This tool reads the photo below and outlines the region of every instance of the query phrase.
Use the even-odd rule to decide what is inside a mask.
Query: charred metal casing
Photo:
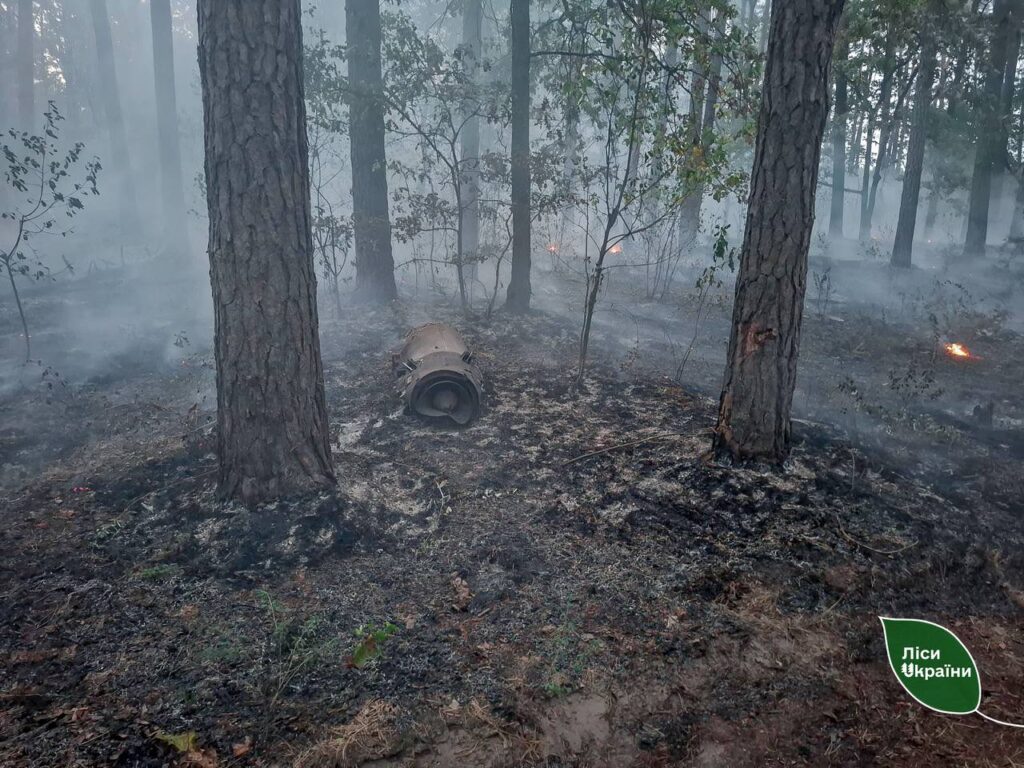
[[[393,366],[399,381],[400,392],[408,410],[432,419],[449,420],[461,426],[467,424],[480,413],[483,378],[473,361],[473,355],[455,329],[443,323],[431,323],[416,328],[409,332],[400,351],[393,355]]]

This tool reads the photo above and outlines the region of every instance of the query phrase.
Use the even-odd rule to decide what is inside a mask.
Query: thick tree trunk
[[[512,250],[511,275],[506,297],[506,306],[513,314],[529,311],[531,295],[531,231],[530,190],[530,25],[529,0],[511,0],[510,10],[511,21],[511,166]]]
[[[311,224],[310,190],[303,81],[300,0],[198,0],[199,54],[204,108],[207,196],[210,224],[209,252],[214,303],[218,406],[219,488],[225,496],[253,503],[334,484],[319,338]]]
[[[34,99],[35,88],[34,83],[34,41],[35,37],[33,5],[33,0],[19,0],[18,5],[17,46],[16,58],[18,106],[18,118],[20,126],[23,130],[30,130],[36,122]]]
[[[844,35],[836,54],[840,64],[835,73],[835,101],[832,134],[832,155],[833,167],[829,232],[832,237],[842,238],[844,230],[846,167],[847,116],[849,111],[848,98],[848,84],[844,66],[849,54],[849,44]]]
[[[829,70],[836,31],[843,5],[842,0],[790,0],[773,6],[766,67],[745,233],[736,285],[732,327],[714,446],[736,459],[784,460],[790,448],[790,413],[795,383],[808,255],[814,219],[814,204],[823,134],[828,114]]]
[[[475,97],[466,99],[463,106],[465,124],[462,130],[460,151],[462,202],[459,213],[462,236],[462,246],[460,258],[465,264],[465,269],[472,285],[476,277],[479,255],[480,174],[479,169],[480,145],[480,131],[479,104]],[[467,77],[474,90],[478,83],[482,45],[482,0],[466,0],[463,13],[463,30],[462,55]]]
[[[931,107],[936,60],[935,43],[929,38],[924,43],[916,86],[913,120],[909,141],[899,214],[891,260],[892,267],[910,268],[912,261],[912,250],[919,204],[922,173]]]
[[[164,221],[164,242],[175,255],[182,256],[188,248],[185,207],[177,113],[170,0],[150,0],[151,24],[153,45],[156,105],[161,177],[161,185]]]
[[[964,256],[970,258],[984,255],[987,240],[993,169],[999,152],[1002,127],[999,108],[1010,35],[1012,6],[1019,6],[1019,0],[995,0],[992,18],[993,31],[988,66],[985,79],[984,100],[980,116],[970,194],[964,250]]]
[[[379,0],[346,0],[346,33],[348,44],[348,66],[350,89],[350,137],[354,234],[357,298],[373,303],[390,301],[397,298],[392,248],[386,170],[385,133],[381,63],[381,22]]]
[[[99,84],[111,149],[112,165],[117,169],[120,185],[122,233],[132,235],[139,234],[140,220],[135,182],[119,91],[108,11],[106,0],[91,0],[91,13],[94,32],[98,64]]]

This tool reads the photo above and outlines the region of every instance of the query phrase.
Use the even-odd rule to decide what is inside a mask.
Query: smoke
[[[100,79],[86,2],[43,3],[36,104],[53,99],[67,118],[62,130],[103,162],[99,198],[90,199],[69,236],[31,242],[33,253],[50,271],[42,280],[21,279],[36,365],[24,368],[16,309],[7,296],[0,303],[0,393],[8,394],[53,369],[74,386],[107,385],[138,375],[163,375],[210,353],[213,325],[205,252],[206,224],[203,182],[203,126],[194,2],[172,2],[177,112],[191,251],[176,256],[165,249],[149,5],[109,3],[118,91],[128,133],[125,147],[112,146],[102,103],[111,84]],[[998,251],[981,263],[960,260],[967,193],[963,186],[931,203],[931,182],[937,166],[927,153],[913,269],[896,273],[888,266],[902,186],[898,168],[888,168],[878,190],[871,235],[859,240],[860,195],[845,194],[845,238],[828,238],[829,186],[819,188],[817,223],[811,249],[796,415],[851,428],[870,424],[892,427],[891,414],[941,411],[961,417],[998,393],[983,380],[948,364],[935,345],[949,341],[984,344],[1004,331],[1024,331],[1019,259]],[[717,398],[731,321],[732,273],[723,263],[711,272],[714,234],[720,231],[737,253],[742,243],[746,202],[733,194],[704,201],[702,236],[684,247],[671,240],[669,228],[623,241],[620,253],[609,253],[607,279],[598,301],[593,351],[619,366],[624,378],[643,371],[677,381],[691,392]],[[534,306],[561,318],[568,334],[579,329],[598,223],[578,211],[571,217],[545,212],[534,221]],[[410,206],[393,202],[400,290],[406,300],[457,301],[451,233],[423,232],[410,237],[403,228]],[[311,144],[321,151],[314,172],[316,216],[328,211],[343,226],[351,209],[345,108],[336,93],[327,100],[340,129],[328,138],[320,126],[310,126]],[[482,319],[502,304],[509,271],[502,186],[496,183],[484,196],[497,198],[480,234],[489,247],[471,282],[472,312]],[[393,130],[387,144],[389,158],[423,173],[388,177],[392,194],[445,195],[440,171],[425,164],[423,143]],[[331,57],[345,38],[343,5],[324,3],[306,10],[306,41]],[[994,182],[989,241],[994,246],[1007,238],[1013,217],[1017,183],[1005,173]],[[461,19],[418,8],[410,18],[420,33],[454,52],[461,37]],[[484,33],[488,76],[498,83],[507,76],[503,20],[487,17]],[[142,223],[137,232],[124,227],[121,173],[133,173]],[[496,167],[508,153],[507,134],[497,121],[483,125],[481,139]],[[558,179],[564,169],[544,123],[535,123],[535,143]],[[341,240],[338,300],[343,305],[351,288],[353,253]],[[319,265],[322,319],[329,321],[337,304],[331,283]],[[740,147],[731,163],[744,172],[752,161],[750,147]],[[848,186],[860,185],[861,168],[850,168]],[[543,104],[546,85],[540,83],[534,100]],[[906,394],[918,382],[923,392]],[[131,157],[130,170],[118,157]]]

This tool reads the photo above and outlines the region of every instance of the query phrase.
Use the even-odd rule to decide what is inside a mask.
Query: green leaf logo
[[[925,706],[942,713],[963,715],[977,712],[981,700],[981,685],[977,667],[969,651],[953,633],[938,624],[922,620],[880,617],[883,627],[889,663],[899,682],[914,699]]]

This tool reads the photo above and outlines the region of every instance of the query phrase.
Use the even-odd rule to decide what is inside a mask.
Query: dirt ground
[[[450,304],[412,301],[384,310],[323,307],[322,334],[339,490],[319,497],[284,501],[252,513],[216,500],[212,485],[212,358],[200,341],[144,339],[87,376],[70,376],[58,367],[22,370],[0,397],[0,760],[3,766],[637,766],[1012,766],[1024,762],[1024,732],[971,717],[937,715],[909,699],[888,668],[878,615],[926,618],[952,628],[972,651],[981,673],[985,714],[1024,723],[1024,488],[1024,339],[999,307],[998,276],[965,289],[952,276],[922,272],[877,304],[856,297],[847,274],[870,266],[834,267],[835,296],[809,295],[793,456],[783,469],[726,465],[707,454],[728,311],[726,291],[665,305],[631,301],[627,280],[612,280],[585,389],[570,389],[578,323],[550,311],[559,293],[541,294],[541,309],[525,319],[462,317]],[[441,430],[404,414],[392,388],[388,352],[411,326],[438,318],[457,324],[476,351],[487,378],[486,411],[466,430]],[[78,342],[46,331],[38,331],[42,355],[73,357]],[[17,356],[16,320],[4,306],[4,356]],[[40,318],[55,289],[33,293],[28,307]],[[950,340],[968,345],[972,359],[952,359],[941,347]],[[700,345],[677,378],[700,311]],[[88,302],[120,285],[98,277]]]

